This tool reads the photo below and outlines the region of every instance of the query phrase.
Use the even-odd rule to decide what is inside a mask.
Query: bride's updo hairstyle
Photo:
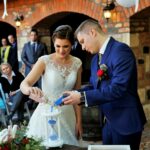
[[[57,38],[60,39],[66,39],[70,41],[73,46],[74,40],[74,36],[73,31],[71,27],[72,26],[66,25],[62,25],[60,26],[59,26],[55,29],[53,33],[52,38],[53,44]]]

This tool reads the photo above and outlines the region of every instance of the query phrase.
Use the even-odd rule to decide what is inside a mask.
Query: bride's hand
[[[81,139],[82,137],[83,129],[82,128],[82,124],[80,123],[76,123],[75,128],[75,132],[77,139]]]
[[[40,88],[36,87],[29,87],[28,89],[29,95],[32,94],[36,96],[37,97],[42,97],[43,95],[43,93]]]
[[[33,99],[33,100],[38,102],[42,102],[45,100],[42,99],[43,95],[43,92],[41,91],[42,90],[37,87],[29,87],[28,91],[29,95],[29,98]]]

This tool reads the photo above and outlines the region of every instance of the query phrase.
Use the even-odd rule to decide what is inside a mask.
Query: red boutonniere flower
[[[108,68],[105,64],[101,64],[100,67],[100,68],[97,72],[98,79],[101,81],[103,79],[108,79]]]

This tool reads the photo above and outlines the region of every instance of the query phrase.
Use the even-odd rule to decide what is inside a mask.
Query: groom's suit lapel
[[[107,59],[110,53],[111,53],[111,49],[113,48],[111,48],[113,43],[115,40],[111,37],[109,41],[105,51],[103,55],[102,56],[101,64],[107,64]]]
[[[109,41],[105,51],[103,55],[102,56],[100,65],[103,64],[105,64],[108,68],[107,64],[108,65],[107,63],[107,59],[110,53],[111,53],[111,49],[112,45],[115,40],[111,37]],[[98,85],[99,81],[97,76],[97,72],[96,74],[96,78],[95,76],[96,80],[96,88],[97,88],[99,84]],[[98,53],[96,58],[97,60],[94,62],[98,62],[98,58],[99,58]],[[99,67],[98,63],[94,65],[98,68],[97,69],[98,71]]]
[[[99,65],[98,64],[99,58],[98,54],[96,54],[94,64],[92,69],[94,72],[94,80],[95,86],[97,89],[98,79],[97,72],[99,68]]]

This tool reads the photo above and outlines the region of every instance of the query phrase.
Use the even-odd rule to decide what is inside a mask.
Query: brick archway
[[[54,1],[47,1],[42,3],[42,5],[37,5],[35,6],[35,10],[32,15],[32,16],[28,18],[28,22],[32,23],[31,27],[32,26],[33,26],[38,22],[44,18],[50,16],[48,15],[52,15],[56,13],[67,12],[77,13],[89,16],[89,17],[94,18],[98,20],[100,20],[101,17],[102,19],[102,8],[104,8],[100,5],[98,5],[94,2],[92,2],[88,0],[83,1],[79,0],[74,1],[74,0],[55,0],[56,1],[52,0]],[[43,13],[38,13],[38,12],[42,12]]]
[[[13,15],[17,12],[21,12],[25,17],[25,19],[23,22],[23,28],[28,28],[33,26],[38,22],[44,18],[50,15],[61,12],[71,12],[83,14],[88,16],[97,20],[101,23],[102,27],[106,25],[106,21],[103,17],[103,8],[106,4],[106,0],[52,0],[48,1],[44,0],[39,0],[23,1],[20,0],[11,2],[13,1],[8,2],[8,11],[9,15],[5,19],[6,22],[8,22],[15,27],[15,23],[14,21],[15,15]],[[118,28],[122,28],[122,26],[125,26],[129,27],[129,19],[134,13],[135,15],[134,8],[135,7],[129,8],[125,8],[116,4],[116,7],[113,13],[112,23],[111,21],[109,25]],[[137,11],[140,11],[149,6],[150,6],[150,1],[146,0],[141,0],[139,6],[139,10]],[[123,21],[123,24],[121,27],[118,24]],[[3,13],[3,9],[1,9],[0,13],[2,14]],[[1,5],[1,8],[3,8],[3,5]],[[123,32],[128,32],[128,30],[127,30]],[[0,17],[0,21],[2,20]]]
[[[58,13],[52,14],[47,17],[46,17],[38,22],[33,26],[31,27],[36,28],[42,28],[50,30],[50,33],[53,32],[54,29],[58,26],[63,24],[67,24],[71,26],[74,30],[75,29],[79,26],[80,23],[86,19],[87,19],[91,18],[89,16],[78,13],[68,12],[62,12]]]
[[[78,0],[74,1],[74,0],[53,0],[49,1],[43,1],[42,4],[36,4],[33,6],[33,10],[31,15],[26,19],[25,24],[28,26],[33,26],[38,22],[44,18],[54,14],[56,13],[67,12],[65,11],[70,12],[77,13],[86,15],[97,20],[101,23],[102,27],[104,27],[106,23],[106,21],[103,16],[103,8],[106,4],[107,3],[103,0],[83,0],[85,1]],[[112,23],[114,27],[118,23],[122,22],[126,23],[125,25],[129,27],[129,25],[127,24],[129,21],[130,15],[131,17],[134,13],[135,15],[134,8],[135,7],[129,8],[125,8],[116,4],[116,7],[114,11],[113,12],[114,16],[113,14],[112,22],[110,22],[110,24]],[[149,6],[150,5],[150,1],[145,0],[141,0],[139,6],[139,11]]]

